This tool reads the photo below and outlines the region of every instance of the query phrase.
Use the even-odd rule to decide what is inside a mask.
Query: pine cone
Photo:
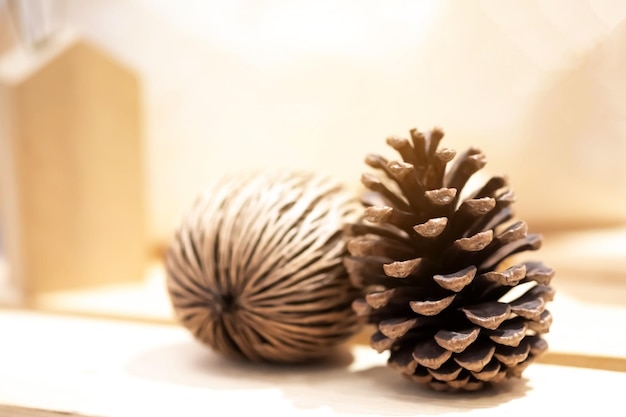
[[[366,208],[362,220],[347,227],[349,256],[343,259],[354,285],[363,289],[366,295],[352,303],[356,312],[378,328],[371,338],[371,345],[379,352],[390,350],[388,364],[416,382],[425,383],[437,390],[475,390],[510,377],[518,377],[533,360],[548,348],[541,335],[548,332],[552,318],[545,304],[555,296],[549,284],[555,272],[541,262],[529,261],[513,263],[512,255],[541,247],[541,236],[527,233],[527,224],[513,219],[512,205],[514,196],[503,177],[495,176],[465,198],[460,195],[471,176],[486,165],[485,156],[477,149],[471,148],[455,159],[456,151],[447,148],[437,149],[444,133],[437,128],[426,134],[411,129],[411,140],[392,137],[386,142],[401,155],[403,162],[389,161],[379,155],[370,155],[365,159],[368,165],[383,172],[390,181],[384,182],[372,174],[363,174],[362,182],[369,191],[363,195],[362,202]]]
[[[243,358],[253,362],[304,362],[325,356],[359,329],[356,315],[350,305],[358,293],[351,284],[342,260],[347,253],[341,233],[343,224],[356,218],[358,207],[351,194],[340,184],[326,177],[309,172],[267,171],[225,177],[203,192],[184,216],[168,249],[165,261],[169,296],[178,319],[199,341],[226,357]]]

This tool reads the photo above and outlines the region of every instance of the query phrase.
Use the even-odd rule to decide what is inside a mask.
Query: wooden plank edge
[[[34,303],[27,302],[22,306],[18,307],[10,306],[0,306],[0,311],[5,310],[22,311],[30,313],[52,315],[63,317],[76,317],[89,319],[106,320],[110,320],[128,323],[136,323],[179,326],[175,318],[165,318],[153,316],[136,316],[130,317],[126,315],[112,313],[108,314],[99,312],[95,312],[71,310],[66,310],[62,308],[41,307]]]
[[[61,411],[49,410],[24,406],[12,405],[6,405],[0,404],[0,417],[72,417],[101,417],[99,416],[67,411]]]
[[[626,359],[622,358],[593,355],[587,355],[554,351],[548,351],[537,359],[538,363],[591,369],[621,372],[626,372]]]

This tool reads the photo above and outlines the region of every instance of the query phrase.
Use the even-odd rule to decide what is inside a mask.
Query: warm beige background
[[[620,0],[464,1],[323,1],[309,2],[248,0],[244,1],[64,0],[66,22],[139,73],[144,89],[149,216],[153,239],[166,240],[181,211],[207,182],[221,173],[251,167],[276,166],[309,168],[327,172],[356,187],[366,152],[382,152],[391,155],[383,140],[389,134],[404,134],[412,127],[443,126],[448,134],[445,145],[460,150],[472,144],[484,149],[489,159],[488,172],[509,174],[519,197],[518,213],[538,228],[626,222],[626,2]]]

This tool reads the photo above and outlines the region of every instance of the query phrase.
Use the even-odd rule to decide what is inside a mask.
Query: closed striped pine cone
[[[378,329],[371,337],[371,346],[380,352],[389,351],[388,364],[410,379],[438,390],[473,390],[514,377],[518,377],[533,360],[548,348],[542,334],[548,332],[552,318],[545,304],[555,296],[549,284],[555,272],[539,261],[520,261],[518,254],[541,247],[541,236],[527,233],[527,224],[515,220],[512,208],[514,197],[504,177],[494,176],[477,189],[462,193],[469,179],[487,163],[483,153],[473,148],[458,156],[453,149],[438,148],[444,132],[434,129],[426,134],[411,129],[410,139],[391,137],[386,142],[400,154],[402,161],[389,161],[379,155],[370,155],[365,159],[368,166],[384,172],[383,180],[370,173],[363,174],[362,181],[368,191],[361,197],[365,208],[362,220],[347,227],[349,257],[343,259],[354,284],[367,294],[353,303],[353,309]]]
[[[167,287],[174,310],[180,322],[201,342],[224,356],[245,359],[252,362],[304,362],[326,356],[338,345],[359,330],[358,319],[351,305],[358,292],[351,284],[342,260],[347,251],[342,235],[342,226],[358,217],[358,204],[344,187],[327,177],[308,172],[266,172],[225,177],[203,192],[185,215],[166,254]]]

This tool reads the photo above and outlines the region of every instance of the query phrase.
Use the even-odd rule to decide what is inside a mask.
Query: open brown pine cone
[[[451,149],[438,147],[444,133],[439,128],[425,134],[411,129],[411,140],[393,137],[386,142],[400,154],[402,161],[389,161],[378,155],[368,155],[366,164],[385,173],[385,182],[370,173],[363,174],[362,182],[369,191],[362,198],[365,209],[362,220],[347,227],[349,256],[343,259],[354,284],[367,294],[353,303],[353,308],[378,330],[371,336],[371,344],[378,352],[389,351],[389,365],[416,382],[425,383],[437,390],[474,390],[510,377],[518,377],[533,360],[547,349],[547,344],[541,336],[549,330],[552,318],[545,304],[555,296],[549,284],[555,271],[538,261],[513,262],[513,255],[540,248],[541,236],[527,233],[527,225],[521,221],[514,221],[512,207],[514,196],[503,177],[495,176],[463,199],[461,194],[470,177],[486,165],[485,156],[477,149],[471,148],[459,156]]]

